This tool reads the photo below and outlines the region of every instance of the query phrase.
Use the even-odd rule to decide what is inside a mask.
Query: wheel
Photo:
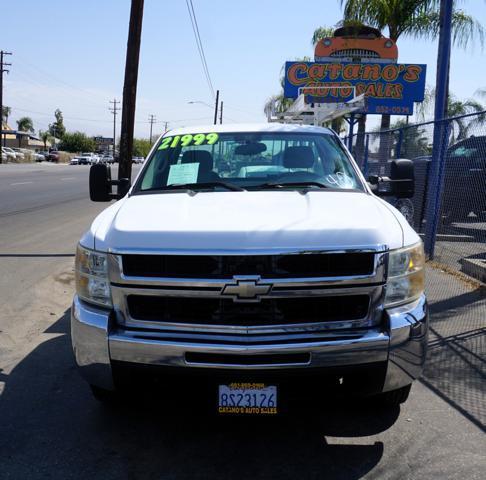
[[[382,404],[389,407],[398,406],[403,403],[408,399],[409,394],[411,390],[411,384],[401,388],[386,392],[379,395],[379,399]]]
[[[107,390],[97,386],[90,384],[90,387],[93,395],[96,400],[106,405],[115,403],[119,399],[116,391]]]

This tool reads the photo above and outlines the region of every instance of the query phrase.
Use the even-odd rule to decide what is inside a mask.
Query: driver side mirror
[[[368,181],[372,187],[372,191],[379,196],[392,196],[400,198],[409,198],[413,197],[415,190],[414,165],[413,161],[406,159],[396,159],[391,162],[390,177],[384,177],[373,175],[369,176]],[[386,190],[380,190],[380,184],[386,183],[388,187]]]
[[[118,180],[111,180],[111,168],[105,164],[96,164],[91,166],[89,176],[89,181],[90,199],[95,202],[108,202],[114,199],[119,199],[125,196],[130,188],[131,184],[129,179],[125,178]],[[118,186],[118,192],[115,194],[112,193],[112,186],[114,185]]]

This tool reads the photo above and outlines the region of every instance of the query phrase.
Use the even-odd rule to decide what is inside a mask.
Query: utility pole
[[[117,113],[120,109],[121,108],[116,105],[121,102],[116,100],[116,98],[113,99],[115,100],[108,102],[114,106],[109,108],[110,112],[112,113],[114,117],[113,124],[113,148],[112,146],[113,151],[112,153],[114,159],[115,157],[116,141],[116,119]]]
[[[131,4],[129,28],[127,47],[124,84],[123,97],[122,116],[118,178],[126,178],[131,179],[132,164],[131,160],[133,148],[134,120],[135,120],[136,96],[141,37],[143,14],[144,0],[132,0]]]
[[[214,118],[214,125],[218,124],[217,123],[218,112],[219,100],[219,90],[217,90],[216,93],[215,107]]]
[[[150,143],[152,146],[152,140],[153,124],[156,123],[156,119],[155,115],[151,114],[149,115],[150,129]]]
[[[11,66],[11,63],[4,63],[4,56],[13,54],[9,52],[1,51],[0,53],[0,118],[0,130],[0,134],[3,140],[3,146],[7,145],[6,144],[6,135],[3,131],[3,73],[9,73],[9,70],[4,67]],[[0,156],[0,163],[2,161]]]
[[[223,101],[221,101],[220,106],[220,124],[224,123],[223,122]]]
[[[166,120],[164,127],[164,134],[167,132],[168,128],[168,123]]]

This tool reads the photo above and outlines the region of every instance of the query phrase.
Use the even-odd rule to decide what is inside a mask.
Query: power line
[[[120,109],[121,108],[116,105],[121,102],[116,100],[116,98],[115,97],[113,101],[109,101],[110,104],[113,104],[113,107],[109,107],[110,112],[113,113],[113,157],[115,157],[116,141],[116,117],[117,113]]]
[[[202,64],[204,73],[213,98],[215,98],[215,93],[208,67],[204,51],[203,45],[201,39],[196,16],[192,0],[186,0],[186,3],[192,27],[196,42],[196,44]]]

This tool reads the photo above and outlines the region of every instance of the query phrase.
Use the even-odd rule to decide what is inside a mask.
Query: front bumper
[[[119,362],[166,367],[188,367],[204,369],[209,373],[213,369],[229,371],[303,369],[321,371],[326,368],[347,367],[375,364],[386,364],[386,374],[381,391],[389,391],[408,385],[420,375],[426,358],[428,321],[426,300],[424,296],[412,304],[387,310],[382,327],[358,332],[334,334],[324,341],[259,345],[203,343],[184,341],[165,341],[135,332],[120,330],[111,311],[89,305],[75,296],[71,312],[71,328],[73,348],[77,364],[83,377],[91,384],[107,389],[114,389],[112,362]],[[249,359],[247,357],[262,358],[262,362],[238,362],[235,358]],[[293,358],[302,358],[300,354],[309,354],[307,360],[294,362]],[[264,359],[273,358],[270,364]],[[195,362],[192,358],[204,358]],[[217,361],[218,356],[225,360]],[[280,363],[279,358],[286,359]]]

